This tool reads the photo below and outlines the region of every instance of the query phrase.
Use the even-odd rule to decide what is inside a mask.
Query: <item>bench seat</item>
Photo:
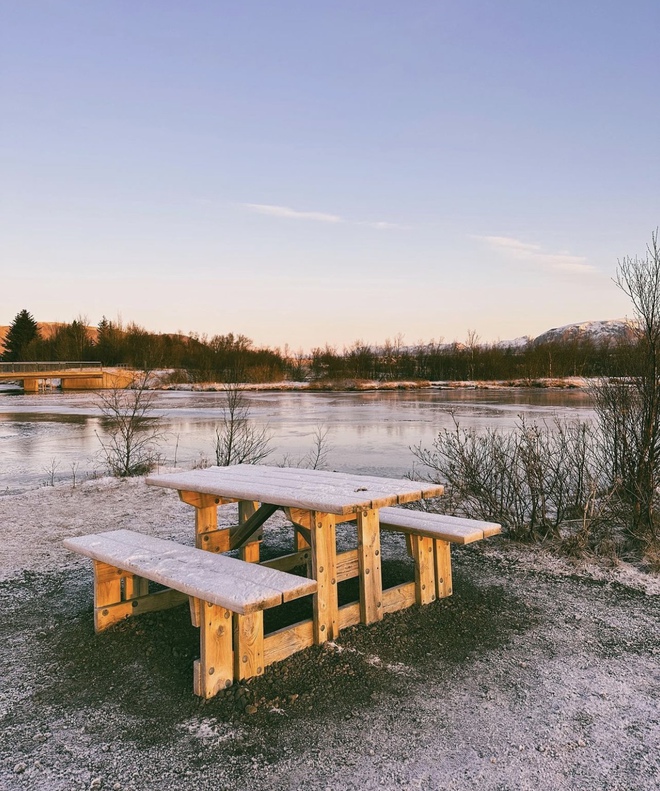
[[[452,595],[451,543],[462,545],[500,534],[502,529],[499,524],[395,507],[384,507],[379,510],[380,527],[385,530],[405,533],[409,553],[413,558],[415,565],[415,596],[417,604],[427,604],[436,599]]]
[[[265,665],[264,658],[263,610],[317,592],[316,581],[271,568],[127,530],[118,530],[66,539],[63,546],[92,559],[94,563],[94,621],[96,631],[101,631],[128,616],[173,606],[189,600],[193,625],[200,627],[200,660],[195,662],[194,685],[196,694],[208,698],[232,684],[234,680],[262,674]],[[167,586],[166,590],[149,594],[148,580]]]
[[[247,614],[272,607],[315,592],[317,582],[305,578],[255,564],[127,530],[118,530],[64,540],[65,547],[96,560],[174,589],[193,597],[213,603],[239,614]]]
[[[380,525],[382,529],[390,530],[428,537],[459,544],[466,544],[489,537],[501,534],[501,524],[486,522],[428,512],[392,507],[386,507],[379,510]]]

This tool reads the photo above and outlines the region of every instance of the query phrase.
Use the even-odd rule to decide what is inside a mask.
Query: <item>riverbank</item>
[[[159,383],[152,384],[153,389],[169,391],[210,392],[221,392],[235,388],[251,391],[297,391],[320,392],[390,391],[403,390],[441,389],[450,390],[472,389],[481,390],[505,390],[513,388],[554,389],[587,389],[594,380],[581,377],[568,377],[564,378],[545,378],[479,381],[465,380],[440,380],[436,381],[424,380],[383,381],[354,379],[326,380],[307,382],[281,381],[282,382],[228,384],[209,382],[175,384]]]
[[[142,480],[99,479],[74,487],[50,487],[4,497],[0,583],[3,599],[0,639],[5,647],[0,699],[0,787],[7,790],[80,788],[209,790],[360,789],[554,789],[569,791],[650,791],[660,784],[659,658],[660,594],[658,579],[622,565],[611,568],[567,561],[497,539],[454,550],[454,596],[431,605],[386,616],[382,623],[345,630],[332,646],[309,649],[267,670],[264,676],[205,703],[192,696],[192,665],[198,640],[185,607],[133,619],[99,636],[92,633],[91,564],[61,547],[64,537],[124,527],[190,544],[193,514],[172,492],[145,486]],[[390,582],[413,573],[402,540],[390,533],[383,541],[383,570]],[[267,531],[263,555],[280,552],[291,539],[282,521]],[[234,506],[219,509],[221,524],[235,520]],[[353,530],[341,528],[342,545],[354,542]]]

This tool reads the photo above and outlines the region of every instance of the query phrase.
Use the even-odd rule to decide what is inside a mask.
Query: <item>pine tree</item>
[[[22,310],[17,314],[12,323],[5,338],[5,350],[2,358],[4,361],[13,362],[24,360],[28,345],[34,340],[39,338],[39,333],[37,323],[31,314],[26,310]]]

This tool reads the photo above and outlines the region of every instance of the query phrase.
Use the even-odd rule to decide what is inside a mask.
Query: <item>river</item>
[[[410,447],[419,443],[429,447],[440,429],[452,426],[453,415],[464,426],[510,429],[522,414],[528,421],[552,421],[553,417],[590,419],[594,416],[588,394],[580,390],[522,389],[484,390],[432,390],[323,393],[313,392],[245,392],[252,420],[259,426],[267,426],[272,436],[273,452],[267,463],[295,462],[311,450],[316,426],[325,426],[328,431],[329,452],[326,466],[333,469],[399,477],[410,471],[414,460]],[[0,394],[0,496],[51,483],[62,485],[104,472],[99,437],[104,436],[98,397],[93,393],[50,393],[30,395]],[[159,417],[165,435],[160,449],[164,466],[189,467],[214,460],[214,431],[223,413],[224,393],[156,392],[153,414]]]

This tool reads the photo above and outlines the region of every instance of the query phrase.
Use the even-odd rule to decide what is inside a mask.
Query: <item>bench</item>
[[[64,540],[64,547],[93,559],[94,565],[94,626],[98,632],[131,615],[167,608],[189,601],[193,625],[200,627],[200,658],[194,665],[194,693],[208,699],[237,680],[261,674],[268,663],[264,649],[263,610],[317,592],[317,581],[270,568],[127,530],[117,530]],[[148,593],[149,580],[168,587],[158,592]]]
[[[418,604],[427,604],[435,599],[450,596],[452,592],[452,579],[450,547],[452,543],[463,545],[502,533],[500,524],[393,507],[384,507],[379,510],[380,527],[385,530],[405,533],[409,551],[415,562],[415,579],[416,599]]]

